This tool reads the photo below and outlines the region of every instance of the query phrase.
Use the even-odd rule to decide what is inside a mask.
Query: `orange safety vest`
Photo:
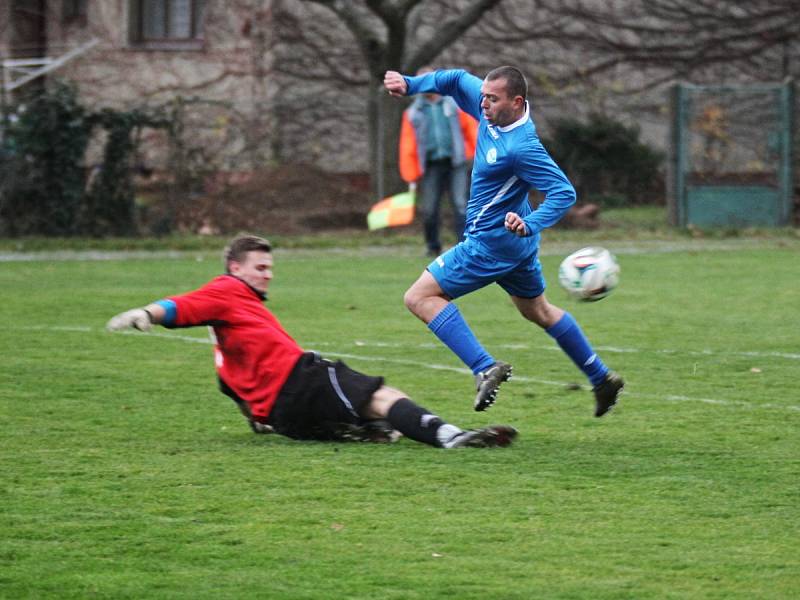
[[[399,168],[402,179],[408,183],[416,182],[423,176],[424,166],[420,164],[416,135],[414,128],[408,116],[408,110],[403,112],[399,143]],[[465,159],[470,160],[474,157],[476,145],[478,123],[473,117],[458,108],[458,118],[464,142]]]

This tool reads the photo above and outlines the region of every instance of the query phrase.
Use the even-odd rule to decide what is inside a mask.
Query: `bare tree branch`
[[[437,56],[456,39],[466,32],[472,26],[489,10],[498,4],[503,0],[479,0],[472,3],[456,17],[445,22],[437,30],[436,34],[430,38],[424,43],[405,61],[408,66],[418,67],[430,61]]]

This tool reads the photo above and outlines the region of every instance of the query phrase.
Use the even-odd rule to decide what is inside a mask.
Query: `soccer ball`
[[[597,301],[609,295],[619,283],[620,268],[613,254],[601,247],[585,247],[571,254],[564,259],[559,268],[559,283],[573,298],[583,301]]]

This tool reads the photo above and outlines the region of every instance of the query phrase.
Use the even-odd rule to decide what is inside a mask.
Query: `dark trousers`
[[[440,226],[440,206],[443,196],[446,190],[452,206],[454,219],[453,230],[457,242],[462,240],[465,224],[465,213],[468,191],[467,186],[468,180],[466,164],[456,167],[452,166],[450,159],[427,162],[424,173],[419,186],[420,206],[423,218],[426,245],[429,253],[438,255],[442,248],[439,234]]]

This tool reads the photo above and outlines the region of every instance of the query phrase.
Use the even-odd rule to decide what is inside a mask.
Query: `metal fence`
[[[703,86],[679,84],[674,87],[670,178],[670,204],[672,223],[681,226],[781,226],[790,223],[793,192],[792,166],[794,89],[792,80],[781,84],[741,86]]]

